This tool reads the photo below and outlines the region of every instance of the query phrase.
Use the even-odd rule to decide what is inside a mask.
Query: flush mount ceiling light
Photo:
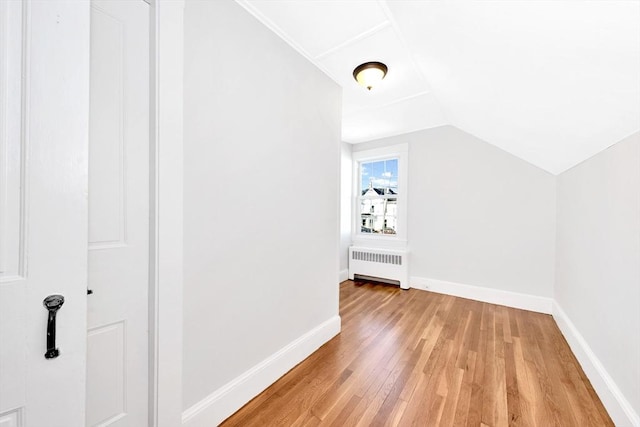
[[[361,85],[365,87],[369,90],[384,78],[388,70],[387,66],[380,62],[367,62],[356,67],[353,72],[353,75],[356,81]]]

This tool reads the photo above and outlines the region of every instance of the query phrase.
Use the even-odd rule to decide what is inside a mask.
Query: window
[[[389,243],[396,240],[399,244],[406,241],[406,171],[407,144],[401,144],[377,149],[353,152],[354,168],[354,175],[353,234],[354,240],[366,240],[370,243],[383,240]]]
[[[365,162],[359,164],[360,178],[359,212],[362,223],[360,233],[392,234],[397,234],[397,206],[398,184],[398,158],[392,158]]]

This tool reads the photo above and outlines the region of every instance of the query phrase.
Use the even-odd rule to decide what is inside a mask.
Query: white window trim
[[[357,246],[397,248],[407,248],[407,211],[408,205],[407,201],[408,189],[408,143],[396,145],[360,151],[353,151],[352,156],[353,163],[352,180],[352,213],[351,217],[352,231],[352,243]],[[361,233],[359,218],[360,181],[361,181],[359,165],[364,162],[379,160],[388,158],[398,158],[398,166],[397,229],[395,235]]]

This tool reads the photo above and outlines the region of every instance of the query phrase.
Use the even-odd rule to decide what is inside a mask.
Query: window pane
[[[396,234],[397,220],[397,199],[393,198],[385,198],[379,197],[377,198],[364,198],[360,200],[360,224],[362,233],[392,234]]]
[[[387,194],[397,194],[398,180],[398,159],[387,159],[378,161],[361,163],[361,185],[362,195],[368,197],[374,197]]]

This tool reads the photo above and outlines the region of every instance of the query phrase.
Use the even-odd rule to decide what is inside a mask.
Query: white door
[[[92,0],[91,5],[91,74],[89,169],[89,288],[93,293],[88,296],[87,370],[87,426],[146,426],[148,417],[148,337],[149,169],[149,5],[142,0]]]
[[[84,425],[85,415],[87,225],[87,168],[89,88],[89,5],[82,2],[51,0],[44,2],[0,1],[0,426],[5,427],[78,427]],[[55,345],[48,352],[46,339],[48,312],[42,304],[45,297],[52,294],[62,295],[65,301],[56,313]],[[45,359],[45,352],[52,356],[58,356]]]

